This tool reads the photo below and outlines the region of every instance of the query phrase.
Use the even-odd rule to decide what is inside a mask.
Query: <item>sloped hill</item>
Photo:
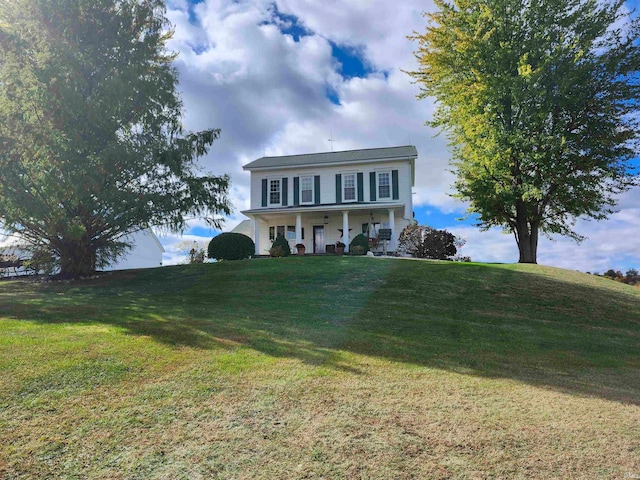
[[[98,279],[76,283],[0,282],[0,477],[181,478],[499,478],[618,477],[640,472],[640,289],[579,273],[542,266],[469,264],[346,257],[309,257],[259,260],[112,273]]]

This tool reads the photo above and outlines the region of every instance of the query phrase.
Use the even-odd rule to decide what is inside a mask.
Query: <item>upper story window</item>
[[[343,180],[343,201],[356,201],[356,174],[343,174],[342,178]]]
[[[281,183],[280,179],[272,179],[269,183],[269,203],[272,205],[279,205],[281,202]]]
[[[378,172],[378,199],[387,199],[391,197],[390,172]]]
[[[305,204],[313,203],[313,197],[314,179],[311,175],[307,177],[300,177],[300,203]]]

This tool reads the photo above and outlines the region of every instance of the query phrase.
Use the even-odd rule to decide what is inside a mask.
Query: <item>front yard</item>
[[[538,266],[464,264],[350,257],[292,257],[114,273],[87,282],[40,284],[0,281],[0,478],[288,478],[629,478],[640,475],[640,289],[574,272]]]

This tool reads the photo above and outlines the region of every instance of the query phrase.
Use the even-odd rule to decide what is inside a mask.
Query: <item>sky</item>
[[[417,222],[448,230],[467,239],[459,254],[484,262],[517,262],[518,252],[514,237],[497,229],[481,232],[470,217],[464,220],[467,204],[451,198],[454,176],[449,165],[451,156],[444,136],[425,125],[435,109],[432,99],[416,100],[419,89],[406,72],[418,68],[413,52],[418,45],[406,37],[415,32],[422,33],[427,22],[422,13],[434,9],[431,1],[345,0],[169,0],[167,16],[176,29],[168,47],[179,54],[175,64],[179,74],[179,88],[184,104],[184,127],[191,131],[220,127],[221,135],[201,162],[204,171],[231,175],[230,195],[235,212],[224,221],[225,232],[246,218],[239,212],[249,208],[249,175],[241,166],[260,157],[415,144],[418,152],[413,203]],[[640,268],[640,189],[636,188],[619,197],[618,211],[605,221],[577,220],[575,230],[588,238],[579,244],[565,237],[541,238],[538,253],[539,264],[600,273],[612,268],[625,272],[628,268]],[[184,235],[159,236],[166,250],[164,264],[183,262],[185,257],[177,246],[185,240],[205,242],[217,233],[200,220],[193,220]],[[639,2],[628,2],[632,9]]]

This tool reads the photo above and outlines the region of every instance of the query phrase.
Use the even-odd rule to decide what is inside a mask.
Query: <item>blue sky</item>
[[[335,150],[414,144],[419,152],[414,202],[417,221],[439,228],[446,228],[468,238],[462,253],[476,260],[511,262],[518,259],[514,238],[494,230],[484,233],[473,227],[474,219],[458,220],[465,215],[465,205],[449,197],[454,178],[448,165],[450,156],[444,138],[423,125],[434,111],[430,100],[416,101],[417,87],[403,71],[415,69],[414,44],[405,37],[424,28],[425,20],[420,13],[433,7],[430,1],[404,0],[401,4],[380,0],[361,1],[315,0],[170,0],[168,15],[176,30],[170,47],[179,53],[177,64],[185,107],[185,127],[194,130],[213,127],[222,128],[222,136],[201,163],[215,173],[230,173],[232,180],[231,196],[236,212],[225,221],[228,230],[244,218],[238,213],[249,206],[249,174],[242,171],[242,165],[261,156],[331,151],[330,136]],[[640,227],[640,195],[636,189],[620,198],[620,212],[606,222],[577,221],[576,229],[590,238],[580,245],[563,238],[543,240],[538,254],[540,263],[592,271],[619,268],[640,267],[640,245],[634,240]],[[161,239],[167,250],[167,264],[177,260],[175,245],[183,239],[207,241],[215,232],[197,220],[183,238],[167,236]]]

